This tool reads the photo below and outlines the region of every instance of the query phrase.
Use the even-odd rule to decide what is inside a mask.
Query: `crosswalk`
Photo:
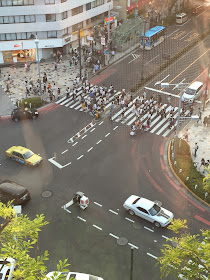
[[[174,127],[169,128],[170,105],[166,104],[163,104],[161,109],[165,109],[166,115],[164,119],[156,113],[152,114],[150,128],[147,129],[148,132],[163,136],[163,137],[167,137],[174,131]],[[128,104],[126,110],[122,109],[118,106],[114,106],[119,108],[115,108],[114,113],[112,117],[112,121],[120,123],[129,127],[135,122],[137,118],[135,113],[133,109],[133,105],[136,101],[136,97],[133,101]],[[73,109],[81,111],[90,112],[90,109],[83,109],[80,101],[74,101],[71,92],[68,99],[65,95],[55,103]],[[109,102],[106,105],[106,113],[109,109],[116,96],[121,97],[121,92],[114,91],[116,92],[109,98]],[[147,124],[148,114],[149,113],[145,113],[141,118],[141,122],[144,126]],[[173,116],[176,121],[178,114],[178,107],[175,106]],[[82,94],[83,91],[79,87],[77,97]],[[100,98],[99,93],[96,97],[96,101]],[[187,111],[183,114],[186,116],[190,113]],[[122,113],[124,110],[124,116],[122,119]],[[175,125],[176,127],[176,122]]]

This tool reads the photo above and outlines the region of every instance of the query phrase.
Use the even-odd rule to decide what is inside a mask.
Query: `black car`
[[[13,205],[20,205],[24,204],[31,199],[31,197],[29,191],[24,187],[20,185],[9,180],[6,180],[0,183],[0,200],[1,202],[6,204],[9,201],[13,200]]]
[[[17,107],[19,108],[16,108],[12,111],[11,116],[12,120],[16,122],[21,120],[24,119],[35,119],[37,118],[39,114],[37,110],[38,109],[31,108],[33,109],[27,108],[23,108]]]

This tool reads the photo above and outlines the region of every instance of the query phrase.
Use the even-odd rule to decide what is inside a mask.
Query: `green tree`
[[[6,260],[10,257],[15,259],[16,268],[13,274],[13,280],[41,280],[46,279],[46,273],[47,269],[45,263],[49,258],[48,251],[44,251],[43,255],[39,255],[38,248],[38,236],[40,231],[42,227],[48,224],[48,222],[44,220],[45,218],[43,214],[37,215],[35,219],[31,220],[25,215],[17,216],[15,211],[13,209],[12,203],[10,202],[6,205],[0,202],[0,217],[3,218],[3,222],[0,226],[0,240],[1,244],[0,253],[0,258]],[[70,265],[67,262],[67,258],[63,261],[59,261],[59,263],[57,266],[57,271],[65,272],[69,271],[65,268]],[[55,274],[56,279],[63,279],[65,275],[61,275],[56,276]],[[30,254],[35,251],[36,257],[31,257]],[[0,271],[3,269],[4,263],[0,267]]]
[[[206,192],[210,193],[210,166],[206,167],[203,168],[207,171],[207,173],[204,179],[203,180],[203,187]]]
[[[163,256],[157,259],[160,266],[161,273],[161,277],[166,277],[170,274],[174,275],[179,279],[194,279],[192,280],[209,279],[207,275],[210,275],[210,230],[201,230],[201,234],[195,235],[191,235],[184,230],[187,229],[186,220],[182,221],[178,219],[179,220],[174,220],[168,228],[178,235],[167,240],[167,241],[172,243],[170,244],[164,244],[165,248],[161,250]]]

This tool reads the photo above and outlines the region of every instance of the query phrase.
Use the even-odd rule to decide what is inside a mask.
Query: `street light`
[[[42,96],[41,80],[40,67],[39,51],[38,47],[39,43],[39,38],[38,40],[37,35],[35,41],[36,46],[36,50],[38,63],[38,68],[39,82],[40,96]]]
[[[80,30],[80,25],[78,31],[78,35],[79,39],[78,37],[79,43],[79,61],[80,75],[80,81],[82,76],[82,72],[81,57],[81,45]]]
[[[146,30],[146,25],[147,21],[145,19],[144,22],[143,29],[144,27],[143,31],[144,29],[143,35],[144,33],[143,41],[143,45],[142,49],[143,53],[142,58],[142,62],[141,77],[141,83],[144,79],[144,71],[143,73],[144,69],[144,54],[145,50],[144,52],[145,48],[145,32],[146,34],[145,30],[146,32],[145,28]]]

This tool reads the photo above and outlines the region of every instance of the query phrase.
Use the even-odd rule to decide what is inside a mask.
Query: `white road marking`
[[[194,31],[191,31],[186,34],[186,35],[179,39],[180,40],[182,40],[186,37],[191,33]]]
[[[128,245],[138,250],[138,247],[130,243],[128,243]]]
[[[69,143],[73,143],[74,142],[73,137],[71,138],[66,142]]]
[[[94,127],[91,131],[90,129],[90,132],[94,131],[95,129]]]
[[[69,213],[71,213],[71,211],[67,209],[63,209]]]
[[[71,206],[72,204],[73,206],[73,199],[67,203],[63,206],[61,206],[65,209]]]
[[[164,235],[162,235],[163,238],[168,239],[170,239]]]
[[[61,169],[71,164],[71,162],[70,162],[65,165],[63,165],[63,166],[54,160],[56,158],[54,157],[47,160],[49,161],[53,164],[60,169]]]
[[[68,149],[64,151],[60,154],[63,154],[67,152],[68,150]]]
[[[115,235],[111,233],[109,233],[109,235],[117,239],[118,239],[120,238]]]
[[[150,231],[153,232],[155,231],[149,228],[144,226],[145,229]]]
[[[110,212],[116,215],[118,215],[118,213],[110,209],[109,210]]]
[[[91,148],[86,151],[89,152],[94,148],[92,146]]]
[[[167,36],[167,38],[174,34],[175,33],[179,31],[179,29],[176,30]]]
[[[119,127],[117,125],[115,128],[112,129],[115,130]]]
[[[93,224],[93,227],[98,228],[96,229],[102,230],[102,228],[98,227],[98,226]]]
[[[76,159],[78,160],[80,159],[85,155],[81,155],[81,156]]]
[[[85,222],[87,221],[79,216],[76,217],[84,222]]]
[[[75,142],[72,146],[72,147],[78,144],[78,142]]]
[[[107,137],[111,134],[109,133],[104,136]]]
[[[134,59],[129,62],[128,63],[128,64],[132,62],[141,56],[137,54],[131,54],[133,58]]]
[[[126,217],[125,219],[133,223],[136,222]]]
[[[144,66],[145,66],[151,62],[159,56],[158,54],[157,56],[152,59],[145,64]]]
[[[103,120],[100,124],[99,122],[99,125],[103,124]]]
[[[95,144],[98,144],[102,142],[102,140],[100,140]]]
[[[102,207],[102,205],[96,202],[93,203],[97,205],[101,207]]]
[[[88,136],[86,135],[85,135],[80,139],[83,139]]]
[[[147,252],[147,255],[151,256],[152,258],[157,259],[157,257]]]

